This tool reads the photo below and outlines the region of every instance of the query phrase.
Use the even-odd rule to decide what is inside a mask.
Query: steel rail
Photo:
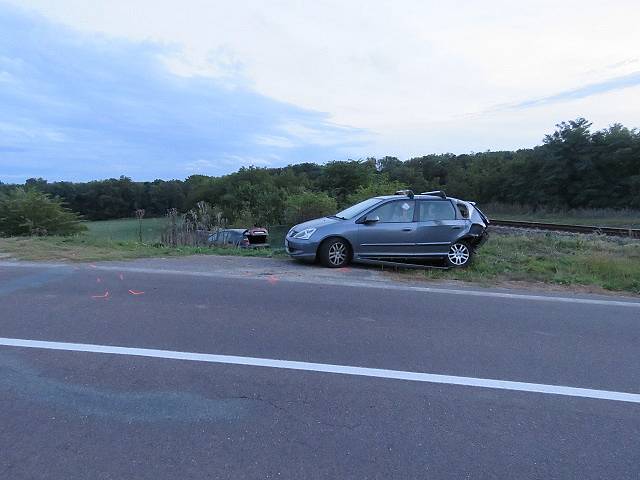
[[[640,238],[640,229],[581,225],[560,224],[522,221],[517,221],[490,219],[490,226],[508,227],[512,228],[531,229],[574,233],[597,234],[602,234],[611,236],[615,236],[636,238]]]

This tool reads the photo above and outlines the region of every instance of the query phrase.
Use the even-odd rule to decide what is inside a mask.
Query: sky
[[[459,153],[524,148],[535,145],[560,122],[585,116],[599,129],[618,122],[631,128],[640,126],[640,3],[636,1],[486,1],[375,0],[253,1],[181,0],[0,0],[0,182],[21,182],[30,177],[82,181],[126,175],[136,180],[183,178],[193,174],[222,175],[248,165],[277,167],[306,161],[321,162],[389,155],[404,159],[430,153]]]

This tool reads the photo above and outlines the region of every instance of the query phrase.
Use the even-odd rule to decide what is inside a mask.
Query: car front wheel
[[[468,244],[464,242],[456,242],[450,246],[449,252],[448,252],[446,260],[449,267],[459,268],[463,268],[469,265],[472,258],[472,251]]]
[[[344,239],[336,238],[327,241],[322,244],[320,248],[319,255],[321,263],[326,267],[335,268],[343,267],[349,263],[351,256],[351,252],[349,246]]]

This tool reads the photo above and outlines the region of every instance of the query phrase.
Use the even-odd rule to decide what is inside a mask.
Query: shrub
[[[16,188],[0,197],[0,236],[51,235],[71,235],[86,230],[86,226],[80,223],[79,215],[65,207],[60,197],[53,197],[33,189]]]
[[[399,181],[390,181],[384,177],[382,177],[370,184],[365,186],[361,186],[351,194],[347,196],[346,206],[352,205],[372,197],[383,195],[393,195],[396,191],[405,189],[407,187]]]
[[[292,195],[286,200],[285,213],[285,221],[289,224],[296,224],[311,219],[325,216],[337,212],[337,207],[336,200],[323,192],[314,193],[312,192],[305,192],[300,194]]]

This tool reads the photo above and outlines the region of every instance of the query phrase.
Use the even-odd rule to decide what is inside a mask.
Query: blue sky
[[[584,115],[599,129],[617,121],[634,128],[640,125],[640,32],[635,21],[640,15],[640,6],[635,1],[611,1],[604,10],[599,2],[587,0],[512,2],[502,0],[443,2],[427,0],[321,0],[314,2],[280,1],[267,5],[262,1],[183,0],[180,5],[164,0],[92,0],[90,5],[84,0],[0,0],[0,182],[18,182],[30,177],[83,180],[127,175],[137,180],[183,178],[194,173],[217,175],[233,172],[243,165],[282,166],[290,163],[391,155],[407,158],[428,153],[498,150],[534,146],[559,122]]]
[[[610,78],[600,82],[593,83],[545,97],[525,101],[509,106],[510,108],[521,109],[578,99],[581,99],[601,94],[634,87],[640,86],[640,70],[633,73]]]
[[[326,115],[268,98],[242,86],[229,86],[213,78],[176,76],[157,59],[168,49],[153,43],[134,42],[78,33],[40,18],[1,6],[0,29],[3,35],[0,54],[0,181],[22,181],[28,177],[39,176],[49,179],[89,179],[125,175],[138,179],[183,178],[193,173],[222,174],[235,170],[241,165],[273,166],[302,160],[319,162],[344,157],[347,150],[361,141],[362,131],[330,124]]]

